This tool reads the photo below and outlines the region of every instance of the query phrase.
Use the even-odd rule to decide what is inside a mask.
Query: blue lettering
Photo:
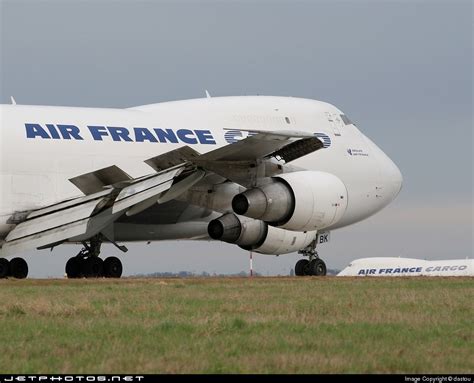
[[[72,139],[79,140],[83,140],[83,139],[80,135],[80,130],[77,126],[71,125],[59,125],[58,123],[57,127],[61,134],[63,138],[64,139],[68,140]]]
[[[108,136],[108,132],[106,130],[105,126],[88,126],[88,128],[94,140],[98,141],[102,141],[102,136]]]
[[[46,131],[42,128],[40,124],[25,123],[26,132],[26,136],[27,138],[31,138],[40,137],[44,139],[49,139],[51,138]]]
[[[178,143],[178,140],[174,132],[170,129],[162,130],[164,129],[155,128],[154,130],[158,138],[159,142],[164,143],[168,141],[168,142],[173,143]]]
[[[400,268],[396,268],[393,272],[394,273],[400,273],[401,271],[401,269]]]
[[[383,274],[381,273],[385,272],[385,269],[379,269],[379,274]]]
[[[368,273],[372,274],[376,274],[376,269],[370,269],[370,272]]]
[[[52,124],[46,124],[46,126],[49,132],[52,139],[59,139],[61,138],[54,125]]]
[[[358,275],[365,275],[365,271],[366,270],[362,269],[358,272]]]
[[[392,273],[392,269],[390,268],[391,269],[386,269],[386,273]]]
[[[408,273],[409,272],[409,268],[403,268],[401,272],[404,273]]]
[[[413,267],[409,269],[409,272],[414,273],[412,272],[416,272],[416,268],[414,267]]]
[[[123,127],[107,127],[113,140],[114,141],[118,141],[133,142],[133,140],[129,137],[130,133],[129,130]]]
[[[418,267],[417,269],[416,267],[416,272],[422,272],[422,267]]]
[[[468,267],[466,265],[462,265],[458,267],[458,270],[464,270]]]
[[[196,138],[192,138],[187,136],[194,135],[193,131],[186,129],[179,129],[176,133],[179,139],[185,143],[188,144],[197,144],[198,142]]]
[[[211,132],[208,130],[196,130],[195,132],[198,139],[201,144],[216,144]]]
[[[113,141],[120,142],[128,142],[177,143],[182,142],[188,144],[194,144],[215,145],[216,141],[213,136],[211,130],[199,130],[181,129],[177,130],[156,128],[152,129],[141,127],[128,128],[122,127],[95,125],[88,125],[87,127],[92,138],[96,141],[104,141],[104,137],[111,137]],[[35,123],[25,123],[26,138],[58,139],[71,140],[83,140],[81,130],[78,126],[65,124],[45,124],[45,126]]]
[[[148,129],[144,128],[134,128],[135,140],[137,142],[145,142],[143,141],[147,140],[150,142],[158,142],[158,141]]]

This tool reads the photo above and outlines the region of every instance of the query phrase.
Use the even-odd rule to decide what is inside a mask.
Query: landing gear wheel
[[[83,275],[87,278],[97,278],[102,276],[103,272],[103,261],[100,257],[92,256],[82,260],[82,265],[81,266]]]
[[[4,258],[0,258],[0,279],[8,277],[10,268],[10,265],[8,260]]]
[[[68,278],[74,279],[75,278],[79,278],[81,277],[81,273],[82,259],[76,256],[71,258],[67,261],[65,270]]]
[[[295,275],[297,276],[301,276],[308,275],[306,271],[307,267],[308,267],[309,261],[306,259],[302,259],[298,261],[295,266]]]
[[[325,263],[321,259],[317,258],[309,262],[308,269],[308,273],[309,275],[320,276],[325,276],[326,274],[327,269]]]
[[[103,273],[104,277],[109,278],[120,278],[122,274],[122,264],[120,260],[116,257],[109,257],[104,260],[103,267]]]
[[[18,279],[23,279],[27,277],[28,273],[28,267],[27,262],[22,258],[17,258],[19,257],[11,259],[10,262],[10,275]]]

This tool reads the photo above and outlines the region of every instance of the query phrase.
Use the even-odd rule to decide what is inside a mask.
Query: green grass
[[[167,279],[77,280],[0,280],[0,373],[375,373],[474,373],[474,280],[470,278],[309,278],[252,278]]]

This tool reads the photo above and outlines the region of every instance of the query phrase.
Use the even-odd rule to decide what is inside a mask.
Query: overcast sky
[[[1,1],[1,103],[9,103],[10,94],[21,104],[60,105],[102,107],[125,107],[171,100],[202,97],[206,88],[214,96],[259,94],[303,97],[327,101],[339,107],[394,160],[404,175],[404,189],[394,203],[368,220],[332,233],[331,243],[320,247],[320,254],[330,268],[342,268],[353,259],[368,256],[400,256],[427,259],[464,258],[473,256],[473,73],[473,7],[470,1],[172,1]],[[248,253],[234,246],[220,243],[199,243],[182,241],[130,246],[130,251],[123,258],[125,274],[155,271],[237,272],[248,269]],[[32,276],[59,276],[63,274],[65,260],[78,249],[64,246],[51,253],[44,251],[26,254]],[[276,257],[256,255],[254,262],[255,269],[264,274],[287,274],[299,257],[294,255]],[[116,254],[114,249],[106,247],[104,254]]]

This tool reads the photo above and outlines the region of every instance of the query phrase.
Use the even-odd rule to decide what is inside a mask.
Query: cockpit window
[[[341,118],[343,121],[345,125],[350,125],[354,123],[345,115],[343,114],[339,115],[341,116]]]

